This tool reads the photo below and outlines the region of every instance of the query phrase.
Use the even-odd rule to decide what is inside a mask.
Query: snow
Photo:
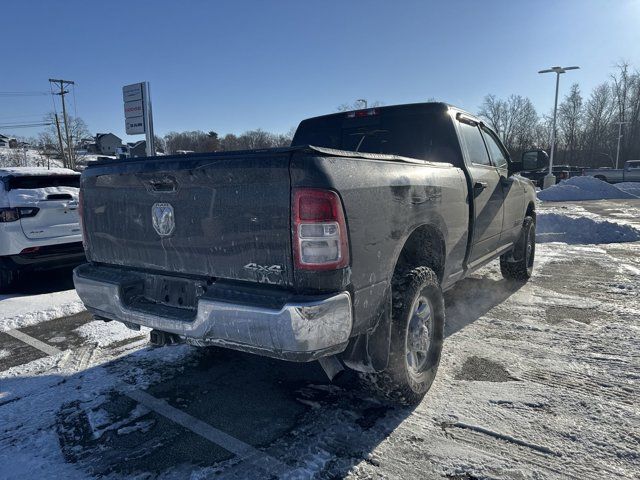
[[[32,176],[55,175],[79,175],[79,173],[72,170],[71,169],[55,167],[48,169],[45,167],[4,167],[0,169],[0,176],[12,175],[15,176]]]
[[[150,329],[145,328],[141,328],[141,331],[135,331],[128,328],[123,324],[118,322],[111,322],[107,323],[101,320],[94,321],[84,324],[74,331],[86,339],[88,343],[94,344],[100,347],[105,347],[113,343],[147,334]]]
[[[553,211],[542,211],[537,214],[536,231],[536,239],[538,243],[551,242],[555,241],[567,243],[592,244],[602,244],[640,241],[640,228],[630,225],[597,218],[591,218],[583,216],[577,216],[569,212]]]
[[[633,194],[634,188],[630,187],[624,187],[630,190],[624,190],[616,186],[590,176],[576,176],[563,181],[542,191],[537,194],[538,199],[545,201],[554,201],[558,202],[609,199],[626,199],[639,198],[638,195]]]
[[[621,190],[625,192],[629,193],[638,197],[640,197],[640,182],[622,182],[614,185]]]
[[[66,291],[34,295],[0,295],[0,331],[4,331],[36,324],[49,320],[79,313],[84,310],[84,306],[74,289]]]

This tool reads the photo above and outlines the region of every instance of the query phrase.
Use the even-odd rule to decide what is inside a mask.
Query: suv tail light
[[[0,208],[0,223],[14,222],[22,218],[34,217],[38,212],[40,208],[32,207],[19,207],[17,208]]]
[[[330,270],[342,268],[349,264],[349,249],[345,219],[342,204],[337,194],[333,191],[310,188],[294,189],[292,206],[294,263],[297,269],[314,270]]]

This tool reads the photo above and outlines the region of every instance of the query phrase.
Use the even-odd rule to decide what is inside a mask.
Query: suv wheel
[[[513,250],[505,254],[500,257],[500,265],[503,278],[520,281],[526,281],[532,276],[535,256],[535,220],[528,215],[524,220],[520,236],[515,245]]]
[[[377,393],[390,400],[406,405],[414,405],[420,402],[431,386],[435,378],[440,358],[444,334],[444,300],[437,276],[432,270],[426,267],[418,267],[395,279],[392,286],[393,294],[393,304],[389,362],[385,371],[372,374],[361,374],[361,378]]]
[[[17,279],[17,272],[10,270],[5,269],[0,267],[0,292],[4,292],[8,290],[14,283]]]

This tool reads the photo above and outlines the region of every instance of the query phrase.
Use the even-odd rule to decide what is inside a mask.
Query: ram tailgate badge
[[[161,236],[169,236],[173,231],[175,227],[175,223],[174,210],[171,204],[167,203],[155,203],[152,207],[152,221],[155,231]]]

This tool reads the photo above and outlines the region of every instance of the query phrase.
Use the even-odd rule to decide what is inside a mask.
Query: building
[[[107,155],[116,155],[116,150],[122,146],[122,139],[119,137],[111,133],[98,133],[95,138],[96,150],[96,154]]]
[[[2,134],[0,134],[0,148],[16,148],[18,144],[15,138],[9,137]]]
[[[136,157],[143,157],[147,156],[146,151],[146,140],[142,140],[132,143],[128,143],[129,151],[129,157],[133,158]]]

